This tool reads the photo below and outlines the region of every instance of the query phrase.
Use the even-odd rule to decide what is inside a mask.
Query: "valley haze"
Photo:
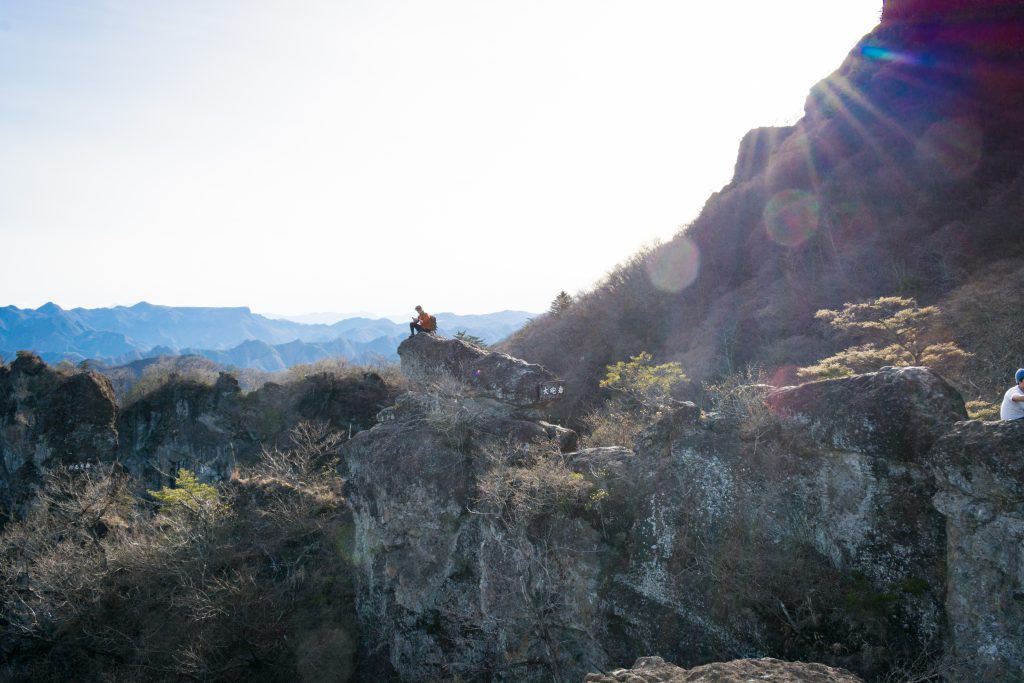
[[[395,362],[398,343],[409,334],[407,321],[353,316],[330,324],[298,322],[255,314],[247,307],[168,307],[142,302],[126,307],[64,309],[52,302],[33,310],[8,306],[0,309],[0,355],[9,359],[22,350],[33,351],[49,362],[94,360],[107,364],[125,363],[149,357],[169,355],[200,355],[227,366],[273,371],[328,358],[341,358],[354,363]],[[450,336],[463,332],[494,344],[516,331],[536,314],[520,311],[502,311],[486,314],[464,315],[438,311],[439,333]]]

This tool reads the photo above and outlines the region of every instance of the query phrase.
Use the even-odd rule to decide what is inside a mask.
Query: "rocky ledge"
[[[398,348],[403,373],[414,381],[430,384],[451,379],[466,386],[475,396],[493,398],[517,407],[539,406],[562,397],[565,391],[563,383],[544,367],[521,360],[502,353],[490,352],[458,339],[449,339],[429,334],[418,334],[405,340]]]

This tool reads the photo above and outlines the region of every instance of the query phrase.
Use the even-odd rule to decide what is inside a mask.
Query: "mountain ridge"
[[[36,309],[23,309],[13,306],[0,307],[0,354],[10,358],[19,350],[33,351],[49,362],[90,360],[117,364],[159,355],[187,354],[200,355],[227,365],[273,371],[329,357],[342,356],[352,362],[397,361],[396,347],[408,332],[407,325],[385,319],[349,318],[330,324],[307,324],[269,318],[252,312],[249,307],[174,307],[141,302],[130,306],[64,309],[52,301]],[[438,313],[440,333],[452,335],[461,330],[493,344],[515,331],[535,314],[519,311],[501,311],[490,314],[459,315],[448,312]]]

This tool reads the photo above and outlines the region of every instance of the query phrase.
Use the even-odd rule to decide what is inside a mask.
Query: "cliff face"
[[[902,666],[944,656],[958,680],[1015,680],[1024,677],[1021,556],[1024,474],[1017,451],[1024,425],[966,421],[961,398],[944,380],[925,368],[888,368],[866,375],[778,389],[760,385],[737,390],[717,413],[703,415],[690,403],[665,411],[630,445],[576,451],[575,433],[539,419],[559,400],[518,401],[560,382],[534,365],[529,388],[520,362],[475,351],[456,340],[418,337],[403,344],[402,358],[423,383],[379,412],[377,426],[357,432],[342,448],[341,470],[352,515],[337,531],[344,544],[338,571],[351,572],[360,635],[357,680],[580,680],[587,671],[608,670],[655,652],[683,666],[762,656],[819,662],[855,671],[870,680]],[[6,500],[28,495],[42,467],[110,460],[118,452],[130,468],[193,455],[193,467],[216,479],[216,465],[260,441],[252,428],[258,421],[271,434],[300,415],[341,425],[359,415],[348,402],[359,396],[364,412],[392,402],[372,378],[350,378],[364,393],[343,392],[341,379],[320,377],[245,398],[227,376],[212,387],[172,384],[120,414],[120,452],[109,387],[92,375],[61,376],[26,355],[0,374]],[[736,663],[722,671],[743,672],[759,664]]]
[[[235,378],[223,373],[214,385],[174,380],[119,411],[109,380],[95,372],[64,375],[31,354],[22,354],[8,366],[0,364],[0,520],[19,513],[30,499],[43,471],[57,467],[86,468],[115,463],[136,477],[144,487],[154,489],[169,484],[180,468],[192,470],[204,481],[227,480],[236,464],[254,462],[262,447],[287,446],[288,431],[301,421],[323,423],[345,436],[373,425],[376,413],[394,400],[394,391],[375,373],[340,377],[322,372],[287,385],[270,384],[244,397]]]
[[[1020,447],[1024,434],[1024,421],[987,423],[973,422],[960,423],[940,440],[934,450],[934,465],[938,486],[933,505],[946,517],[948,582],[946,609],[950,625],[950,650],[956,660],[970,662],[977,680],[1016,680],[1024,678],[1024,467]]]
[[[973,637],[1000,643],[1018,634],[992,631],[991,623],[1019,624],[1012,605],[959,594],[997,582],[1009,597],[1021,586],[1002,544],[1016,541],[1015,504],[1005,500],[1006,479],[978,481],[977,499],[998,498],[1007,511],[999,523],[986,526],[984,543],[958,529],[942,491],[965,473],[966,455],[1001,426],[966,422],[962,401],[943,379],[923,368],[903,368],[778,390],[752,389],[718,414],[700,416],[689,406],[664,415],[628,447],[561,452],[544,429],[510,405],[472,394],[409,394],[382,415],[383,423],[356,436],[344,449],[343,466],[356,525],[355,562],[358,612],[381,669],[408,681],[459,676],[471,680],[578,680],[587,671],[606,670],[653,651],[684,666],[738,657],[767,656],[825,662],[872,677],[955,647],[963,675],[969,678],[990,666],[973,654]],[[997,654],[1004,676],[1024,675],[1011,649]],[[953,438],[962,425],[977,425],[978,440],[967,446]],[[523,435],[533,433],[535,446],[525,445]],[[975,582],[975,571],[991,578]]]
[[[158,489],[173,479],[182,468],[194,471],[203,481],[215,481],[227,479],[240,456],[245,459],[255,447],[254,439],[244,428],[239,387],[237,381],[223,373],[213,387],[191,382],[171,383],[144,397],[119,414],[118,421],[120,437],[118,455],[125,468],[151,489]]]
[[[113,460],[118,436],[115,424],[116,408],[113,391],[105,377],[92,372],[67,376],[53,371],[35,356],[22,354],[8,366],[0,366],[0,508],[0,520],[16,513],[29,498],[44,469],[62,466],[85,468]]]

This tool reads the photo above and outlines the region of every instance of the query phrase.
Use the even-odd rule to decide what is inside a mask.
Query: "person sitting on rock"
[[[1000,416],[1001,420],[1014,420],[1024,418],[1024,368],[1016,370],[1015,377],[1017,385],[1008,389],[1004,395],[1000,410]]]
[[[418,304],[415,308],[418,314],[410,324],[410,337],[414,336],[417,332],[422,332],[433,333],[436,329],[436,319],[424,310]]]

